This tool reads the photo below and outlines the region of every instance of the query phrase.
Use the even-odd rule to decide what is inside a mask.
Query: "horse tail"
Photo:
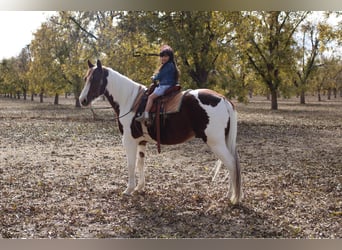
[[[227,101],[226,104],[228,110],[229,116],[229,124],[228,129],[229,127],[228,135],[226,135],[226,144],[229,150],[234,157],[236,150],[237,127],[237,112],[232,104]]]
[[[235,203],[240,201],[242,197],[242,193],[241,172],[240,161],[238,152],[236,144],[237,132],[237,112],[233,104],[228,101],[226,101],[226,105],[228,110],[229,116],[229,128],[228,135],[226,135],[226,144],[228,149],[234,158],[235,162],[235,182],[234,180],[235,185],[233,195],[231,200]]]

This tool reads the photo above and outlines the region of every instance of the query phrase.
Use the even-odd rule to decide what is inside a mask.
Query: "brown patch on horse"
[[[207,136],[204,132],[209,122],[209,118],[206,112],[199,104],[198,100],[192,95],[185,95],[183,98],[182,104],[179,112],[171,114],[166,115],[161,117],[161,129],[160,134],[161,144],[169,145],[181,143],[186,141],[194,137],[201,138],[205,143],[207,140]],[[148,130],[151,137],[156,141],[156,132],[155,125],[148,128]]]
[[[187,111],[188,115],[188,118],[191,122],[194,131],[197,138],[201,138],[206,144],[207,140],[207,137],[205,133],[205,129],[206,129],[209,122],[209,117],[207,113],[200,105],[198,101],[194,96],[190,95],[189,94],[185,100],[184,98],[184,103],[188,103],[186,105],[188,109]]]
[[[108,79],[107,78],[109,73],[107,68],[102,67],[101,68],[91,69],[88,70],[90,75],[87,76],[90,82],[90,85],[89,90],[87,94],[87,99],[89,103],[99,96],[105,94],[106,88],[108,83]]]
[[[88,78],[89,77],[91,76],[94,70],[93,68],[89,68],[86,73],[85,78],[84,76],[84,80],[85,82]]]
[[[114,110],[118,118],[120,115],[120,107],[118,103],[114,101],[114,98],[110,95],[108,91],[107,92],[106,90],[104,94]],[[117,119],[118,121],[119,130],[122,135],[124,131],[123,130],[123,125],[121,123],[119,119]]]
[[[141,123],[136,121],[135,118],[133,118],[131,124],[130,129],[131,127],[131,131],[132,137],[136,139],[143,136],[142,126]]]
[[[209,122],[209,117],[205,110],[201,107],[198,100],[194,96],[189,94],[185,94],[182,100],[179,112],[170,114],[162,115],[160,120],[160,124],[161,128],[160,133],[161,144],[166,145],[171,145],[181,143],[186,141],[194,137],[201,138],[205,142],[207,142],[207,137],[205,131]],[[143,136],[142,126],[140,122],[136,122],[135,119],[132,119],[131,127],[131,131],[133,138],[138,138]],[[155,140],[157,139],[156,128],[155,124],[153,124],[147,128],[150,137]]]
[[[202,89],[204,90],[199,90],[198,95],[198,97],[202,104],[207,105],[209,105],[213,107],[216,107],[220,101],[225,97],[221,95],[220,95],[213,91],[208,89]]]
[[[139,106],[142,101],[145,94],[145,90],[146,91],[144,88],[140,87],[138,94],[133,104],[132,108],[132,112],[136,113],[138,110]]]

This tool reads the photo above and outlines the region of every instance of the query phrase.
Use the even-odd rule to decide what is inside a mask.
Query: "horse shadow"
[[[194,202],[190,199],[183,202],[173,202],[172,198],[166,197],[162,198],[158,195],[143,192],[132,196],[122,196],[122,202],[128,202],[128,207],[127,211],[130,217],[130,229],[119,236],[123,238],[284,238],[283,234],[280,228],[274,226],[274,225],[268,216],[250,207],[246,204],[234,205],[230,204],[228,200],[209,205],[209,202],[197,202],[194,206]]]

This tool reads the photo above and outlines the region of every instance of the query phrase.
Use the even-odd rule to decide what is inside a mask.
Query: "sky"
[[[54,12],[44,11],[0,11],[0,61],[5,58],[8,58],[18,56],[21,51],[26,45],[30,44],[33,38],[33,34],[36,30],[40,28],[41,23],[47,20],[47,18]]]

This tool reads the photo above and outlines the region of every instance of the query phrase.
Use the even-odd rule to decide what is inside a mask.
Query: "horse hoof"
[[[232,205],[238,205],[240,201],[239,200],[238,198],[234,196],[235,197],[231,197],[230,202],[231,200]]]
[[[126,189],[122,194],[126,196],[131,196],[134,190],[130,189]]]
[[[143,185],[138,185],[134,190],[133,192],[140,192],[144,190],[145,186],[145,184],[141,184]]]

